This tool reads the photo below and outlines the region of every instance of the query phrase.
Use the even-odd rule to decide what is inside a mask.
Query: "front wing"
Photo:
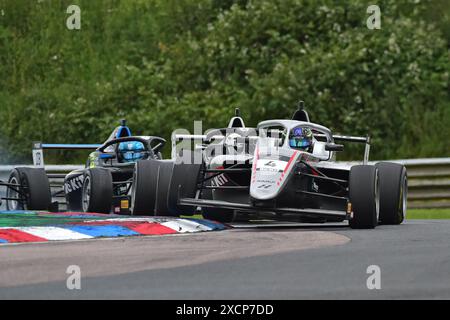
[[[229,209],[247,212],[269,213],[282,214],[283,216],[287,216],[291,215],[315,218],[341,218],[345,219],[350,217],[349,216],[346,211],[330,210],[311,208],[301,208],[260,207],[254,206],[250,204],[229,202],[228,201],[214,200],[203,199],[187,198],[181,198],[179,201],[179,205],[206,207]]]

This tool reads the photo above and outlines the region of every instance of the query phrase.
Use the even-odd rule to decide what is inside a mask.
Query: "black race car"
[[[59,211],[65,206],[65,210],[103,213],[134,214],[152,214],[139,206],[139,201],[146,201],[135,196],[132,202],[131,196],[133,192],[135,166],[136,162],[148,160],[162,160],[161,151],[166,142],[163,138],[152,136],[133,136],[125,121],[122,119],[120,126],[115,129],[105,143],[100,145],[76,144],[50,144],[34,143],[33,152],[34,167],[18,167],[11,172],[8,182],[0,181],[0,186],[8,187],[5,198],[7,210],[42,210]],[[75,170],[67,174],[47,174],[44,168],[43,151],[48,149],[63,150],[94,149],[87,161],[85,168]],[[63,179],[63,184],[59,186],[52,185],[54,179]],[[63,197],[66,201],[54,201]],[[57,187],[57,191],[51,192],[53,187]]]

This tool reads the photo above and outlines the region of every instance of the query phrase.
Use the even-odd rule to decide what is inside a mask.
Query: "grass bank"
[[[407,219],[450,219],[450,209],[409,209],[407,212]]]

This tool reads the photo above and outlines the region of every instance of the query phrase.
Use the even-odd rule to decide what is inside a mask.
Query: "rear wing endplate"
[[[48,144],[40,142],[33,142],[32,148],[33,162],[34,166],[37,167],[44,168],[45,164],[44,159],[44,150],[95,150],[102,146],[101,144]]]

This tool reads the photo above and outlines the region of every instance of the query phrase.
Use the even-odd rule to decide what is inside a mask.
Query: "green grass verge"
[[[407,219],[450,219],[450,209],[408,209],[407,212],[407,216],[406,214]]]
[[[202,215],[200,213],[199,215],[187,216],[181,216],[181,218],[190,218],[199,219],[203,219]]]

